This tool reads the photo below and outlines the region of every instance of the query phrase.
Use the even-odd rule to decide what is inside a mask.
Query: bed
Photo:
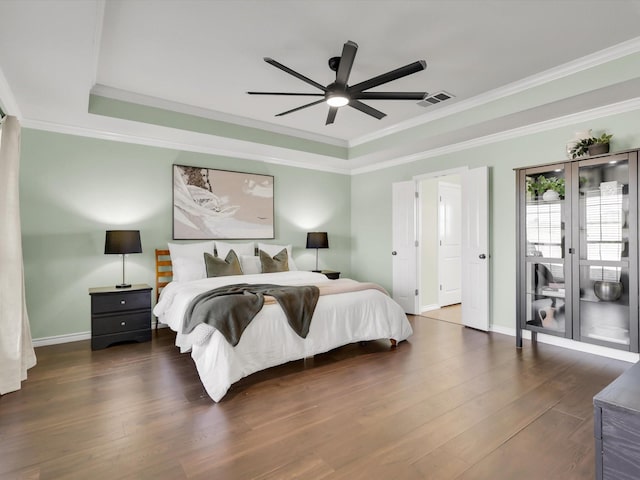
[[[378,287],[372,284],[360,285],[352,280],[331,280],[320,273],[294,270],[268,273],[257,273],[247,265],[257,263],[251,256],[244,255],[243,274],[203,278],[199,272],[196,278],[175,278],[175,257],[172,250],[171,261],[167,260],[169,252],[165,250],[156,250],[156,275],[158,298],[154,313],[158,320],[176,332],[176,344],[183,353],[190,352],[205,390],[214,401],[220,401],[233,383],[253,373],[294,360],[303,359],[350,343],[388,338],[393,348],[413,333],[403,309]],[[344,293],[319,294],[306,338],[299,337],[289,325],[282,309],[277,303],[266,302],[244,331],[237,346],[232,346],[218,330],[206,324],[201,324],[188,334],[183,333],[183,327],[185,312],[195,297],[212,289],[241,283],[246,284],[271,284],[287,286],[317,285],[321,292],[335,290],[341,283],[347,287]]]

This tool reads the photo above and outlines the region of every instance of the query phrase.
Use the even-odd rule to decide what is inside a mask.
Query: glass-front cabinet
[[[571,302],[567,303],[567,288],[570,292],[571,272],[567,259],[566,245],[570,244],[571,229],[565,227],[570,224],[571,206],[566,197],[566,185],[571,177],[571,169],[563,164],[528,169],[522,172],[521,181],[524,193],[520,214],[522,221],[523,259],[524,265],[524,310],[525,326],[534,331],[543,331],[557,335],[568,336],[572,324],[566,320],[570,318]]]
[[[518,345],[522,345],[520,329],[543,333],[630,351],[638,352],[638,190],[637,151],[517,170],[518,247],[517,280]]]

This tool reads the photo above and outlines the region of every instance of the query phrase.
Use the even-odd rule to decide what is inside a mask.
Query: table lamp
[[[130,288],[131,284],[125,283],[125,255],[131,253],[142,253],[140,234],[139,230],[112,230],[106,231],[105,246],[104,254],[118,254],[122,255],[122,283],[115,286],[117,288]]]
[[[316,248],[316,268],[313,272],[321,272],[318,268],[318,249],[323,248],[329,248],[327,232],[308,232],[307,237],[306,248]]]

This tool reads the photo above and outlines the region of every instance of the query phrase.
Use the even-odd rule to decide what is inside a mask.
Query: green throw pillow
[[[278,252],[273,258],[268,254],[262,250],[259,250],[259,254],[261,265],[262,273],[273,273],[278,272],[289,271],[288,262],[288,256],[286,248]]]
[[[204,254],[204,259],[207,273],[207,277],[216,277],[234,275],[243,275],[239,260],[234,250],[230,250],[225,259],[225,260],[206,252]]]

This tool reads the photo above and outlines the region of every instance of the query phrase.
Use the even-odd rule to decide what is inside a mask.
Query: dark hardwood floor
[[[165,328],[155,333],[151,343],[118,345],[92,353],[88,341],[37,348],[38,360],[22,390],[0,397],[0,479],[427,479],[594,479],[593,396],[631,364],[541,344],[516,350],[513,337],[478,332],[454,324],[421,317],[411,317],[415,335],[392,351],[383,340],[347,346],[309,360],[294,362],[253,375],[237,383],[219,405],[211,401],[203,389],[189,354],[180,354],[173,345],[173,334]]]

